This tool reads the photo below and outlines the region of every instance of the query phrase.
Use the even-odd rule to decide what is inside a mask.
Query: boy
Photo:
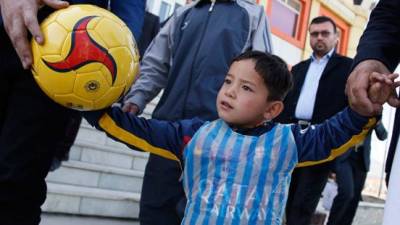
[[[375,121],[359,115],[350,109],[346,109],[329,120],[320,125],[303,129],[297,124],[288,125],[278,124],[271,121],[283,110],[283,99],[292,85],[292,78],[285,63],[278,57],[260,52],[255,51],[244,53],[233,60],[227,75],[217,97],[217,110],[220,119],[212,122],[206,122],[196,119],[173,122],[143,119],[124,113],[118,107],[111,108],[106,112],[88,112],[84,115],[89,122],[113,138],[135,148],[153,153],[181,163],[183,170],[183,183],[188,200],[182,224],[281,224],[292,170],[298,164],[308,165],[332,159],[363,138],[368,129]],[[321,151],[321,149],[334,149],[331,151]]]

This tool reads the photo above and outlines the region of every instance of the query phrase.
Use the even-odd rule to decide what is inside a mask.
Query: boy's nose
[[[235,94],[235,90],[234,87],[230,87],[226,89],[228,90],[225,91],[225,95],[229,97],[233,97],[232,98],[236,96]]]

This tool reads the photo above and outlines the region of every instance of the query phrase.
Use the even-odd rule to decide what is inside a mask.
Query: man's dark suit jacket
[[[390,71],[394,71],[400,60],[400,0],[380,0],[375,9],[372,11],[368,25],[361,38],[357,50],[357,54],[354,60],[353,68],[362,61],[369,59],[375,59],[380,61],[386,65]],[[400,110],[397,108],[396,117],[394,125],[392,138],[386,163],[387,182],[390,175],[391,167],[400,131],[400,114],[399,116]]]
[[[312,118],[310,122],[313,124],[320,123],[336,114],[348,105],[347,98],[344,91],[345,90],[345,86],[352,63],[352,59],[338,54],[334,53],[329,60],[320,79],[315,102]],[[309,67],[312,59],[308,59],[297,64],[292,68],[292,72],[294,80],[294,86],[284,101],[284,110],[276,120],[282,123],[295,123],[298,121],[295,117],[295,111],[301,90]]]
[[[370,160],[371,146],[372,132],[375,131],[376,137],[381,141],[386,139],[387,137],[387,132],[384,126],[381,123],[377,125],[372,129],[371,129],[367,136],[365,138],[362,145],[357,148],[358,151],[362,151],[357,153],[356,151],[349,151],[340,156],[335,159],[336,166],[340,165],[341,162],[348,159],[350,157],[358,161],[362,161],[363,166],[362,170],[365,172],[368,172],[370,168]],[[362,153],[361,158],[359,154],[359,153]]]

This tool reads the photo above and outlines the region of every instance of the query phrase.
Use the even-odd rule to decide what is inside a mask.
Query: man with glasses
[[[308,59],[299,63],[292,68],[292,73],[294,77],[294,87],[285,100],[285,111],[278,117],[278,121],[284,123],[298,123],[304,125],[305,128],[312,124],[320,123],[340,111],[347,106],[347,99],[344,92],[348,73],[352,64],[352,59],[339,55],[335,51],[338,41],[338,37],[336,25],[332,19],[324,16],[313,18],[309,27],[310,37],[310,44],[313,51],[312,56]],[[313,214],[317,205],[322,191],[327,181],[328,176],[333,164],[328,162],[316,165],[304,164],[300,164],[294,171],[291,182],[286,210],[287,225],[309,225]]]

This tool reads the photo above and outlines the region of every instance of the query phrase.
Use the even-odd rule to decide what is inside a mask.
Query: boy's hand
[[[399,86],[400,84],[399,82],[395,82],[394,80],[400,75],[396,74],[389,74],[387,75],[374,72],[370,74],[369,79],[368,97],[370,98],[371,102],[383,105],[386,101],[390,104],[396,104],[400,102],[397,98],[395,88]]]
[[[124,112],[128,112],[134,115],[137,115],[138,114],[140,110],[138,106],[136,104],[130,103],[125,103],[122,109]]]
[[[381,62],[377,60],[366,60],[361,62],[354,68],[349,77],[346,86],[346,93],[348,97],[351,108],[360,114],[366,116],[378,113],[382,110],[382,105],[373,103],[368,97],[369,77],[370,73],[376,72],[384,74],[388,74],[390,73],[386,66]]]

